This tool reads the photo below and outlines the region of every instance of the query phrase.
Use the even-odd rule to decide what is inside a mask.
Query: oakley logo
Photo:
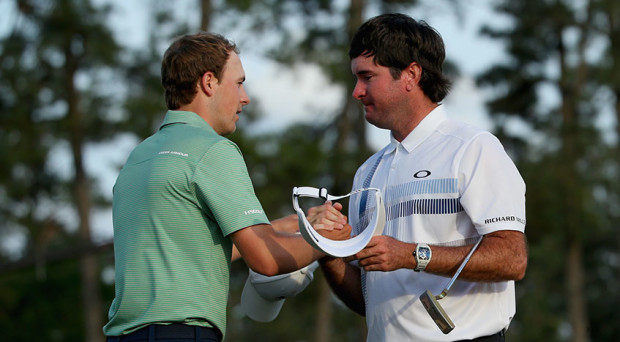
[[[427,170],[421,170],[417,172],[413,175],[414,177],[415,178],[425,178],[431,175],[431,172]]]

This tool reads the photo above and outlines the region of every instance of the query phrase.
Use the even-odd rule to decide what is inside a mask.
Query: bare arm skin
[[[520,280],[524,277],[527,266],[527,251],[525,235],[517,231],[501,230],[486,235],[459,277],[464,280],[484,282],[492,282],[512,280]],[[359,260],[361,266],[368,271],[390,271],[402,268],[415,268],[416,262],[412,254],[417,244],[402,242],[387,236],[379,236],[373,238],[366,248],[355,255],[355,259]],[[424,272],[450,277],[454,274],[473,245],[458,247],[431,246],[432,252],[432,257]]]
[[[337,296],[353,311],[365,317],[365,305],[361,286],[360,269],[347,263],[343,258],[338,258],[327,256],[319,260],[320,265],[324,275],[328,283]]]
[[[281,219],[273,221],[271,225],[264,224],[247,227],[231,234],[234,245],[249,267],[260,274],[271,276],[295,271],[324,256],[324,254],[313,248],[298,234],[293,233],[298,230],[296,215],[290,215]],[[332,206],[330,202],[318,207],[310,209],[308,216],[314,227],[323,235],[331,239],[338,240],[350,238],[351,226],[345,225],[346,217],[339,212],[341,205]],[[319,210],[324,213],[320,216],[315,213]]]
[[[361,315],[365,315],[364,301],[361,287],[360,272],[358,268],[349,264],[348,261],[358,259],[361,266],[367,271],[390,271],[402,268],[414,269],[416,265],[412,252],[415,250],[416,244],[402,242],[387,236],[378,236],[373,238],[367,247],[353,256],[345,259],[341,258],[325,257],[320,260],[320,265],[327,280],[335,294],[352,310]],[[491,233],[486,235],[459,277],[465,280],[483,282],[492,282],[512,280],[520,280],[524,277],[527,264],[527,249],[525,236],[522,232],[505,230]],[[459,247],[449,247],[431,246],[433,254],[431,261],[426,267],[425,272],[452,277],[473,245]]]
[[[241,255],[235,244],[233,244],[232,249],[231,263],[241,258]]]
[[[297,215],[291,214],[284,217],[271,221],[271,224],[274,230],[278,232],[291,233],[295,233],[299,231]],[[241,258],[241,255],[235,244],[233,244],[232,258],[230,260],[235,261]],[[333,227],[337,229],[342,228],[342,225]]]
[[[278,232],[295,233],[299,231],[297,216],[295,214],[291,214],[276,220],[271,221],[271,224],[274,230]],[[241,255],[237,247],[233,244],[232,256],[231,260],[235,261],[241,258]],[[342,227],[342,225],[339,227],[334,227],[338,229]]]

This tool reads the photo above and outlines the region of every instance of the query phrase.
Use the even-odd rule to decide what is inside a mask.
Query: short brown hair
[[[224,67],[232,51],[238,54],[238,49],[235,44],[219,34],[201,32],[196,34],[182,36],[176,39],[165,52],[161,68],[161,82],[164,89],[164,96],[168,109],[173,110],[190,103],[195,97],[197,93],[196,84],[203,74],[210,71],[220,82]]]

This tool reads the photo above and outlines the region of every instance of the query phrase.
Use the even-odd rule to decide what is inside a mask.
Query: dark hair
[[[419,84],[425,95],[432,101],[437,103],[443,100],[450,90],[451,81],[442,74],[442,65],[445,59],[445,51],[443,41],[439,33],[424,21],[417,21],[404,14],[383,14],[370,19],[359,27],[352,40],[348,56],[353,59],[361,55],[368,57],[372,56],[376,64],[390,68],[391,75],[395,79],[399,78],[403,70],[413,62],[418,63],[422,68],[422,76]]]
[[[168,109],[173,110],[190,103],[195,97],[197,93],[196,84],[205,72],[212,72],[219,82],[225,65],[232,51],[239,53],[238,49],[235,44],[221,35],[202,32],[191,35],[185,35],[176,39],[165,52],[161,68],[161,82],[164,89],[164,96]]]

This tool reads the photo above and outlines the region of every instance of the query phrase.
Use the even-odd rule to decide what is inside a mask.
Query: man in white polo
[[[523,278],[528,263],[525,235],[525,185],[518,171],[498,140],[490,133],[447,118],[441,102],[448,93],[450,83],[441,73],[445,55],[443,41],[437,32],[425,23],[400,14],[387,14],[373,18],[361,26],[352,40],[350,51],[351,68],[358,81],[352,95],[364,104],[366,120],[375,126],[391,130],[391,142],[362,165],[356,173],[353,189],[370,187],[382,189],[385,203],[386,221],[383,235],[374,237],[365,249],[354,255],[357,265],[341,258],[327,257],[320,260],[323,271],[335,292],[352,310],[367,317],[368,341],[504,341],[504,333],[516,312],[514,282]],[[440,303],[456,327],[446,335],[441,331],[420,302],[420,295],[428,290],[439,294],[481,235],[482,241],[448,294]],[[348,214],[356,235],[366,224],[363,196],[350,202]]]

